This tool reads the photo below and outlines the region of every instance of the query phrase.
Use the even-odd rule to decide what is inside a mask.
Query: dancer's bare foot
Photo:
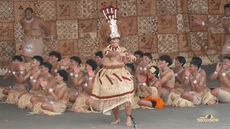
[[[127,115],[126,120],[126,126],[128,126],[128,127],[132,126],[131,116],[129,115]]]
[[[112,126],[113,125],[120,123],[120,119],[116,119],[116,120],[111,122]]]

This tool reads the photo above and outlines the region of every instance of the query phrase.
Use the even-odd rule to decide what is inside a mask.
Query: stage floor
[[[133,110],[132,116],[133,115],[137,124],[137,129],[230,129],[230,110],[230,104],[219,104],[211,106],[203,105],[191,108],[181,108],[167,107],[163,109],[142,110],[140,109]],[[117,125],[110,125],[109,123],[113,120],[113,116],[106,116],[102,114],[98,113],[75,113],[68,111],[62,115],[58,116],[34,115],[29,114],[28,110],[23,110],[18,108],[14,105],[0,103],[0,129],[113,129],[117,128],[121,129],[134,128],[132,127],[125,127],[125,111],[120,111],[121,123]],[[215,66],[206,66],[202,68],[204,68],[207,72],[208,75],[215,70]],[[0,84],[8,86],[13,84],[12,78],[5,81],[0,80]],[[216,81],[214,82],[208,82],[208,86],[215,87],[218,82]],[[214,118],[210,119],[204,118],[200,118],[207,115],[213,115]],[[198,122],[197,119],[205,121],[207,122]],[[217,120],[219,122],[213,122]]]

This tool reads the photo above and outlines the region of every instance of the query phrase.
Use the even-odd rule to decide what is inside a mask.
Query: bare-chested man
[[[161,91],[161,97],[163,98],[164,102],[167,102],[168,96],[171,89],[174,88],[175,82],[175,76],[173,70],[172,70],[168,67],[172,64],[172,60],[170,56],[166,55],[163,55],[159,57],[158,67],[160,70],[160,81],[162,86]]]
[[[45,25],[44,21],[40,18],[33,15],[33,9],[31,8],[26,8],[25,11],[25,15],[20,21],[20,23],[22,26],[23,27],[25,36],[24,37],[23,50],[23,54],[25,57],[25,59],[27,62],[31,60],[31,56],[32,57],[36,55],[42,56],[43,52],[43,37],[48,35],[48,32],[45,26]]]
[[[76,56],[72,56],[70,59],[69,76],[70,83],[70,87],[71,87],[69,92],[70,98],[69,98],[70,100],[69,101],[73,103],[74,103],[76,99],[78,94],[82,92],[83,88],[82,86],[85,80],[85,74],[80,70],[81,64],[82,62],[80,58]]]
[[[187,92],[185,92],[180,96],[183,98],[192,102],[196,105],[200,105],[202,103],[202,99],[205,93],[208,89],[206,86],[206,75],[205,71],[200,68],[201,64],[202,64],[202,60],[198,57],[195,58],[194,57],[190,63],[190,67],[188,72],[188,70],[185,71],[185,79],[189,81],[191,87],[191,91]]]
[[[98,64],[97,71],[103,67],[103,55],[102,51],[97,51],[95,54],[95,60],[97,63]]]
[[[44,99],[39,101],[42,102],[41,108],[44,110],[47,110],[53,112],[61,113],[65,111],[66,109],[69,98],[68,97],[68,88],[66,83],[64,82],[68,80],[68,73],[64,70],[59,70],[56,75],[55,78],[57,85],[56,86],[52,88],[48,88],[49,86],[48,82],[43,80],[40,80],[40,84],[44,89],[47,88],[49,92],[49,94],[47,94],[47,97],[43,97],[43,98]]]
[[[39,90],[41,90],[41,89],[38,83],[36,82],[38,82],[38,78],[40,75],[40,66],[43,62],[43,58],[40,56],[34,56],[32,59],[31,64],[30,62],[31,68],[24,77],[24,80],[28,80],[28,78],[31,86],[29,93],[28,91],[27,93],[27,91],[21,94],[18,99],[19,99],[18,106],[21,108],[26,108],[30,103],[30,101],[28,101],[33,95],[37,95],[39,94]],[[27,101],[29,102],[24,102]],[[30,108],[32,107],[27,107]]]
[[[176,56],[175,63],[175,68],[173,69],[175,74],[175,85],[173,89],[170,91],[172,91],[178,94],[182,94],[186,89],[188,84],[188,82],[186,83],[185,75],[184,64],[186,63],[186,59],[182,56],[178,56],[177,58]]]
[[[8,89],[6,89],[4,90],[4,94],[12,94],[10,95],[9,95],[7,99],[7,103],[13,104],[17,104],[19,94],[22,92],[27,90],[27,80],[25,80],[23,79],[26,73],[26,70],[25,65],[21,56],[15,56],[12,58],[12,62],[10,67],[11,67],[9,71],[5,74],[3,78],[4,80],[8,78],[11,75],[13,75],[15,79],[15,84],[12,88]],[[16,95],[13,95],[14,94]]]
[[[219,24],[223,24],[222,25],[225,31],[225,42],[222,49],[221,53],[222,59],[225,55],[229,55],[230,53],[230,3],[229,3],[225,5],[224,8],[224,15],[221,20],[216,23],[207,25],[211,27],[214,26],[215,26]],[[206,23],[204,21],[196,20],[195,22],[199,25],[200,25],[204,26]],[[218,48],[218,45],[217,46]]]
[[[135,69],[140,63],[143,59],[143,54],[145,54],[141,51],[139,50],[134,52],[134,56],[136,57],[136,62],[135,60],[134,64]]]
[[[140,94],[139,94],[141,98],[138,103],[143,109],[146,107],[161,108],[165,107],[165,105],[162,99],[158,98],[160,97],[161,90],[161,86],[159,78],[159,68],[155,66],[151,66],[149,70],[148,68],[148,75],[147,75],[150,80],[147,84],[146,81],[146,76],[140,75],[137,76],[139,83],[139,90]]]
[[[54,88],[56,86],[56,82],[54,77],[53,77],[51,73],[52,67],[52,65],[50,63],[46,62],[45,62],[41,64],[41,70],[40,75],[37,82],[39,86],[40,89],[41,87],[41,89],[38,95],[32,97],[30,100],[33,105],[39,102],[41,101],[39,100],[43,100],[44,96],[50,95],[49,94],[49,90],[50,88]],[[46,87],[42,87],[40,83],[41,81],[45,81],[47,84],[47,86]]]
[[[76,112],[86,112],[90,109],[88,108],[94,108],[94,103],[90,98],[91,92],[92,94],[93,85],[96,73],[97,65],[97,63],[93,60],[90,59],[86,61],[85,70],[87,74],[85,77],[85,81],[83,85],[83,89],[82,93],[79,94],[73,107],[73,111]],[[79,102],[83,100],[85,104],[86,105],[80,105],[80,103]]]
[[[148,69],[150,65],[150,63],[152,59],[152,55],[149,53],[144,53],[143,55],[143,59],[142,60],[136,68],[136,74],[144,74],[145,75],[146,74]]]
[[[59,60],[60,62],[62,58],[60,53],[55,51],[53,51],[49,53],[49,55],[48,62],[52,65],[52,69],[51,72],[54,77],[56,73],[59,69],[61,69],[59,64]]]
[[[211,93],[218,98],[220,102],[228,102],[226,103],[230,102],[230,56],[225,56],[222,63],[218,63],[216,67],[216,71],[210,76],[210,79],[211,81],[217,79],[219,80],[219,88],[214,89]]]

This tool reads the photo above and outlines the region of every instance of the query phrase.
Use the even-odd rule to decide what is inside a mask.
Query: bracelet
[[[193,83],[196,84],[197,84],[197,80],[194,80]]]
[[[213,73],[216,75],[219,73],[216,71]]]
[[[55,69],[54,72],[57,73],[57,71],[59,70]]]
[[[188,80],[190,78],[186,75],[185,74],[185,79]]]
[[[176,78],[178,75],[177,73],[174,74]]]
[[[222,73],[222,76],[226,76],[226,73]]]
[[[11,73],[10,69],[8,72],[9,73]]]
[[[142,86],[146,86],[148,84],[144,83],[141,83],[138,85]]]
[[[89,85],[86,83],[85,82],[84,87],[87,87]]]
[[[93,77],[91,76],[87,79],[89,80],[93,80]]]
[[[49,89],[49,92],[53,92],[53,89]]]
[[[17,73],[14,71],[11,73],[14,75]]]
[[[74,74],[74,76],[76,79],[79,75],[80,74]]]
[[[75,73],[70,73],[70,76],[73,76],[74,74]]]
[[[203,20],[202,22],[202,26],[205,26],[205,22]]]
[[[36,83],[38,81],[35,79],[31,81],[35,82],[33,83]]]
[[[61,65],[61,69],[64,69],[66,67],[62,66]]]

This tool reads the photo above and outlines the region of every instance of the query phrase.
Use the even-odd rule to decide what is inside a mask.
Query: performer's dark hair
[[[12,57],[12,61],[17,61],[22,62],[23,60],[23,58],[21,56],[17,55]]]
[[[116,39],[120,39],[120,37],[116,37],[114,38],[108,37],[107,42],[108,43],[110,43],[111,40]]]
[[[224,8],[230,8],[230,3],[226,4],[225,4]]]
[[[199,57],[193,57],[192,60],[197,60],[201,62],[202,65],[202,59]]]
[[[156,66],[150,66],[153,67],[157,70],[154,72],[156,78],[159,78],[159,68]]]
[[[230,60],[230,55],[226,55],[226,57],[225,55],[223,59],[227,59]]]
[[[68,79],[68,73],[64,70],[58,70],[57,73],[62,77],[64,81],[67,81]]]
[[[149,53],[144,53],[143,56],[147,56],[148,58],[152,60],[152,55]]]
[[[37,60],[40,64],[40,66],[43,62],[43,58],[40,56],[35,56],[31,59],[33,59]]]
[[[95,54],[95,56],[97,56],[101,58],[103,58],[103,54],[102,51],[97,51]]]
[[[202,61],[200,60],[193,60],[189,63],[196,66],[197,66],[199,69],[202,63]]]
[[[160,62],[161,61],[164,61],[168,63],[168,67],[169,66],[172,64],[172,60],[170,56],[166,55],[163,55],[159,57]]]
[[[62,58],[60,53],[56,51],[53,51],[49,53],[49,56],[56,56],[54,57],[58,58],[58,60],[59,62]]]
[[[76,56],[72,56],[70,59],[75,61],[76,62],[80,65],[82,62],[80,58]]]
[[[142,51],[138,50],[139,51],[135,51],[134,54],[135,56],[135,54],[140,56],[142,58],[144,54],[143,53]]]
[[[86,61],[86,65],[87,64],[91,66],[93,70],[96,70],[97,66],[97,65],[96,61],[95,61],[91,59],[90,59]]]
[[[186,59],[182,56],[178,56],[177,55],[176,60],[180,61],[178,62],[182,64],[183,67],[186,62]]]
[[[52,65],[51,64],[47,62],[44,62],[40,65],[45,67],[48,68],[49,73],[51,73],[52,67]]]
[[[128,64],[124,64],[129,68],[130,68],[133,75],[135,74],[135,69],[133,63],[126,63]]]
[[[25,9],[25,13],[27,10],[31,11],[31,13],[33,13],[33,9],[29,7]]]

